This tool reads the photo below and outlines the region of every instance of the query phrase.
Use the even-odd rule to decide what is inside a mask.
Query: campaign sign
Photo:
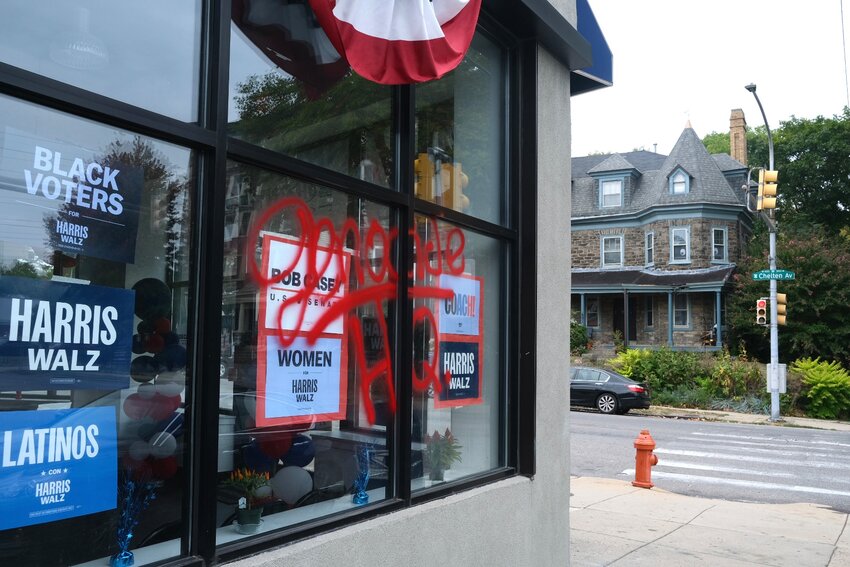
[[[110,510],[116,507],[117,493],[117,443],[115,410],[112,406],[76,409],[0,412],[0,530],[50,522]]]
[[[305,337],[297,337],[291,346],[283,347],[275,334],[266,334],[262,337],[261,350],[258,354],[257,425],[262,426],[345,419],[346,384],[342,377],[347,366],[345,358],[347,354],[341,337],[320,338],[311,346]]]
[[[322,246],[310,251],[295,241],[265,232],[263,236],[262,250],[263,272],[268,279],[276,278],[278,282],[267,287],[261,302],[262,321],[265,329],[282,329],[288,331],[309,332],[321,317],[337,302],[345,297],[346,290],[343,266],[347,265],[349,254],[345,253],[342,258]],[[345,331],[341,314],[320,331],[324,333],[341,334]],[[321,271],[312,281],[308,270],[310,259],[315,254],[314,270]],[[301,299],[292,302],[291,298],[295,293],[304,294]],[[286,299],[290,299],[282,315],[281,307]],[[310,294],[305,294],[305,289],[309,290]]]
[[[125,263],[134,263],[143,179],[142,169],[117,160],[114,156],[95,157],[90,150],[59,141],[41,140],[27,133],[8,127],[5,131],[5,155],[12,156],[3,160],[3,169],[15,173],[10,183],[0,184],[0,205],[6,210],[21,210],[28,220],[38,214],[38,221],[25,223],[39,229],[39,236],[24,230],[19,237],[28,241],[46,240],[53,249]]]
[[[482,402],[481,382],[481,344],[477,341],[439,341],[439,365],[438,369],[441,380],[442,388],[435,400],[435,408],[476,404]]]
[[[135,293],[131,290],[6,276],[0,276],[0,390],[11,391],[74,389],[117,390],[129,386]]]
[[[481,302],[481,279],[470,276],[455,276],[443,273],[439,278],[439,288],[451,290],[453,294],[452,298],[438,300],[438,306],[439,334],[444,334],[474,336],[478,336],[480,332]]]

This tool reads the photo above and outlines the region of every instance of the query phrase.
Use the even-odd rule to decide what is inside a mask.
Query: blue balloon
[[[243,461],[245,467],[260,472],[267,472],[272,473],[277,460],[270,458],[261,451],[256,441],[252,442],[243,446],[241,450],[241,454]]]
[[[305,467],[312,461],[315,456],[315,447],[311,438],[302,434],[298,434],[294,439],[290,450],[284,455],[283,460],[284,465],[289,466]]]

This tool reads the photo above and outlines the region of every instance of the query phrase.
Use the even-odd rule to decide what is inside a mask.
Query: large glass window
[[[256,509],[258,532],[261,519],[263,532],[350,509],[364,503],[384,499],[391,472],[385,429],[395,406],[389,346],[388,308],[396,296],[396,275],[388,256],[395,234],[389,226],[389,209],[353,196],[233,161],[229,165],[223,276],[222,373],[220,384],[217,542],[225,543],[255,530],[231,527],[241,510]],[[260,486],[249,491],[242,480],[246,475],[255,476]]]
[[[84,89],[184,121],[195,122],[198,118],[202,0],[148,0],[144,2],[89,0],[55,2],[44,0],[4,0],[0,22],[0,61]]]
[[[712,228],[712,262],[727,262],[728,260],[727,252],[728,248],[727,243],[727,230],[724,228]]]
[[[334,49],[312,12],[307,0],[232,0],[229,106],[228,110],[229,134],[248,142],[383,186],[391,186],[394,172],[391,109],[392,88],[370,82],[356,75]]]
[[[412,481],[414,490],[494,469],[505,465],[505,436],[499,417],[504,404],[503,360],[504,312],[501,302],[505,249],[499,241],[431,218],[416,216],[414,286],[418,291],[414,300],[414,359],[412,431]]]
[[[75,565],[92,561],[106,565],[110,556],[132,546],[140,563],[180,556],[180,538],[187,524],[183,509],[190,423],[184,417],[191,330],[188,307],[192,302],[191,210],[194,197],[192,157],[190,150],[0,96],[0,206],[4,220],[0,228],[0,404],[0,444],[2,448],[0,519],[0,562],[4,565]]]
[[[674,300],[674,327],[681,328],[686,328],[690,326],[690,303],[688,295],[684,294],[676,294]]]
[[[467,55],[458,68],[439,80],[416,86],[416,196],[494,223],[506,223],[505,203],[505,89],[506,59],[504,49],[482,34],[476,34]]]

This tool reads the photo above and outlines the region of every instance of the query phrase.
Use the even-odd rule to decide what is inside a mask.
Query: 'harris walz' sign
[[[297,337],[291,345],[284,347],[275,334],[264,334],[259,355],[257,415],[257,426],[264,426],[344,419],[345,415],[346,395],[345,382],[341,380],[341,374],[346,368],[346,351],[341,337],[319,338],[312,346],[304,337]]]
[[[115,409],[110,406],[67,410],[49,410],[0,412],[0,515],[0,530],[50,522],[115,509],[117,497],[117,454]]]
[[[115,390],[127,387],[129,383],[135,294],[131,290],[4,276],[0,276],[0,390],[89,389]]]
[[[5,128],[3,169],[14,174],[0,185],[0,205],[7,211],[24,211],[27,216],[40,215],[36,223],[29,217],[27,226],[39,226],[39,237],[46,231],[46,241],[51,248],[70,254],[79,254],[125,263],[134,263],[143,179],[142,169],[120,161],[111,156],[95,158],[90,150],[57,141],[34,141],[32,136],[12,128]],[[24,230],[18,237],[30,245],[36,236]]]
[[[440,341],[439,346],[439,374],[442,380],[441,389],[435,401],[435,407],[440,407],[475,404],[482,402],[481,381],[481,343],[477,341],[465,341]]]

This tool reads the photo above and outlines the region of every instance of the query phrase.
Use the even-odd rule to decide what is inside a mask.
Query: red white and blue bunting
[[[481,0],[310,0],[311,5],[323,29],[338,52],[343,55],[353,70],[368,80],[383,84],[407,84],[427,81],[439,78],[456,67],[466,54],[474,34],[480,10]]]

